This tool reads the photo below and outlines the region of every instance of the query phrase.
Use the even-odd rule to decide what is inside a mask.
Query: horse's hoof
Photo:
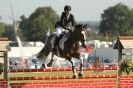
[[[77,75],[73,75],[73,79],[77,79],[79,77]]]
[[[49,67],[51,67],[51,64],[49,63],[46,65]]]
[[[81,77],[84,75],[81,73],[79,73],[78,76]]]

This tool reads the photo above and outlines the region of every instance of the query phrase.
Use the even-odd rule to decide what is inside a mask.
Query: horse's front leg
[[[78,77],[75,67],[74,63],[72,59],[72,58],[67,59],[70,61],[72,66],[73,76],[74,79]]]
[[[83,76],[83,57],[80,57],[80,70],[78,76],[81,76],[79,77]]]

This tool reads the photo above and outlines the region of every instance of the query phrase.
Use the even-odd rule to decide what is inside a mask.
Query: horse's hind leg
[[[48,58],[48,54],[49,56],[50,51],[47,51],[47,54],[44,55],[44,59],[43,63],[41,67],[43,68],[47,68],[47,64],[46,61]]]
[[[83,76],[83,57],[80,57],[80,71],[78,75],[78,76],[82,77],[80,76]]]
[[[46,56],[45,55],[44,60],[42,64],[41,68],[47,68],[46,60],[48,56]]]
[[[78,77],[77,74],[74,63],[73,62],[71,58],[69,59],[67,59],[71,62],[73,74],[73,78],[77,78]]]
[[[49,67],[51,67],[53,63],[53,59],[54,55],[55,54],[51,53],[51,59],[49,63],[46,65]]]

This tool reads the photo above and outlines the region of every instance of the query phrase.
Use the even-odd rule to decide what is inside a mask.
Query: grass
[[[41,76],[63,76],[61,75],[66,76],[70,76],[71,74],[71,77],[73,73],[71,72],[73,71],[64,71],[60,72],[20,72],[16,73],[18,72],[10,73],[9,72],[8,77],[28,77]],[[104,74],[102,75],[106,74],[104,75],[111,74],[117,74],[117,71],[115,70],[111,70],[113,71],[103,71],[99,72],[91,71],[84,71],[84,75],[89,75],[87,74],[91,75],[89,74],[94,75],[100,74],[98,75]],[[1,80],[3,78],[3,74],[1,74],[0,77]],[[132,76],[133,76],[133,72],[129,72],[131,73],[129,75]],[[127,75],[126,73],[123,73],[123,75]],[[78,71],[77,72],[78,74]]]
[[[11,73],[10,72],[9,77],[28,77],[43,76],[72,76],[72,74],[73,76],[72,71],[64,71],[66,72],[63,71],[61,72],[28,72],[24,73],[26,72],[16,73]],[[9,81],[9,83],[21,83],[25,82],[23,83],[37,82],[42,82],[51,81],[49,82],[53,81],[57,81],[55,82],[59,81],[63,82],[62,81],[64,82],[71,81],[79,81],[79,79],[65,79],[63,80],[33,80],[29,81],[28,79],[28,81],[24,80],[14,81]],[[94,75],[100,74],[98,75],[105,74],[117,74],[117,72],[115,71],[106,71],[98,72],[90,71],[86,71],[85,70],[84,75],[91,75],[89,74]],[[95,78],[91,79],[93,78],[89,79],[84,79],[87,80],[97,80],[99,79],[93,79]],[[99,80],[104,80],[108,78],[101,78],[103,79],[100,78]],[[113,77],[112,79],[114,79]]]
[[[41,76],[63,76],[61,75],[66,76],[70,76],[71,75],[72,77],[72,71],[64,71],[60,72],[18,72],[10,73],[9,72],[8,77],[28,77]],[[91,75],[89,74],[94,75],[100,74],[98,75],[104,74],[102,75],[106,74],[104,75],[111,74],[117,74],[117,71],[115,70],[111,70],[113,71],[100,71],[102,72],[98,71],[100,72],[92,71],[84,71],[84,75],[89,75],[87,74]],[[0,77],[1,80],[3,78],[3,74],[1,74]],[[130,72],[130,76],[133,76],[133,72]],[[123,73],[123,75],[128,75],[125,73]],[[78,71],[77,72],[78,74]]]
[[[72,71],[64,71],[60,72],[25,72],[15,73],[11,73],[10,72],[9,77],[27,77],[40,76],[63,76],[61,75],[65,76],[69,76],[72,75]],[[104,74],[117,74],[117,72],[115,71],[104,71],[100,72],[90,71],[86,71],[85,70],[84,75],[93,74],[91,75]]]

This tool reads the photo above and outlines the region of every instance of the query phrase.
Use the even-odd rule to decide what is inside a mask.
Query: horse
[[[87,25],[80,24],[76,24],[78,25],[75,25],[72,31],[64,34],[63,36],[60,40],[58,44],[58,48],[56,48],[56,52],[51,51],[51,46],[54,38],[56,35],[56,33],[53,33],[49,36],[47,38],[45,42],[45,46],[42,49],[37,55],[37,58],[42,58],[44,59],[44,63],[41,65],[45,67],[49,66],[50,67],[52,65],[53,61],[53,56],[55,55],[59,57],[65,58],[66,60],[70,61],[71,65],[72,65],[73,77],[73,78],[77,78],[79,75],[80,77],[83,76],[83,59],[80,54],[80,46],[79,42],[81,42],[81,44],[85,49],[87,44],[86,39],[86,33]],[[80,60],[80,70],[78,76],[77,74],[74,63],[72,60],[72,58],[76,58]],[[50,53],[51,52],[51,59],[49,63],[47,65],[45,62],[47,58]]]

